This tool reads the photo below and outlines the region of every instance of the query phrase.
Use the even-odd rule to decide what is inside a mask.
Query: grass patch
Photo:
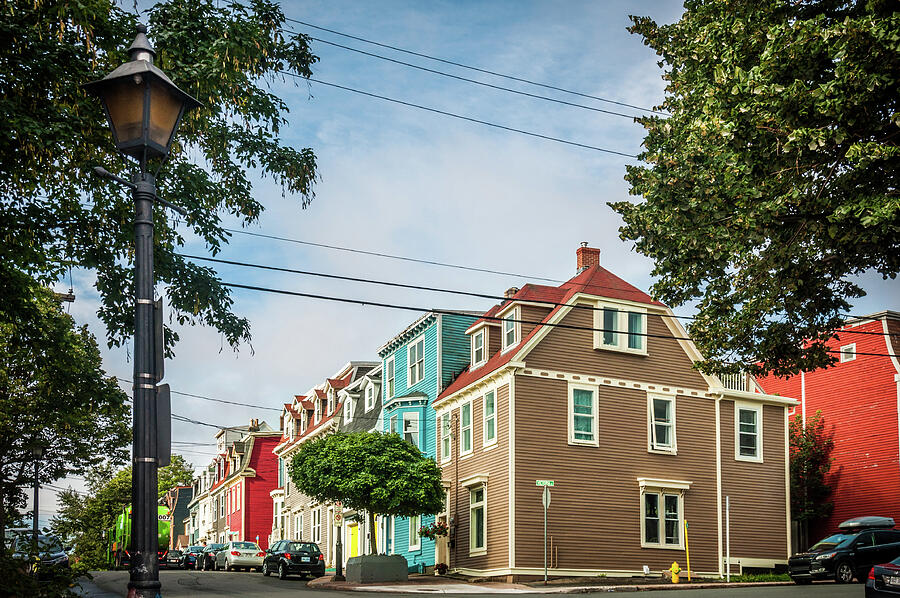
[[[731,582],[751,583],[770,582],[791,581],[789,574],[777,574],[771,573],[769,574],[756,574],[734,575],[731,576]]]

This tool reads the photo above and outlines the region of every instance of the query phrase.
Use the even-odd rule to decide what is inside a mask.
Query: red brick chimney
[[[587,242],[582,242],[580,247],[576,250],[577,262],[577,274],[579,274],[591,266],[599,266],[601,251],[600,249],[588,247]]]

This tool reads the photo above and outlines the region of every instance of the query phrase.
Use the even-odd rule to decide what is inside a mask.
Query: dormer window
[[[600,329],[594,333],[594,348],[618,350],[626,352],[647,354],[646,338],[647,331],[646,324],[646,310],[633,306],[600,304],[594,319],[595,327]]]
[[[320,421],[321,415],[320,410],[320,406],[322,402],[320,399],[316,399],[315,403],[314,412],[314,423],[317,423],[316,424]]]
[[[354,402],[350,397],[346,397],[344,401],[344,423],[348,423],[352,422],[354,414]]]
[[[374,384],[370,383],[366,388],[365,395],[365,411],[368,412],[374,408],[375,400],[375,389]]]
[[[334,391],[330,389],[327,394],[327,408],[326,415],[333,413],[334,407]]]
[[[471,358],[472,366],[475,367],[485,362],[486,358],[485,340],[486,332],[484,328],[483,328],[472,335],[472,356]]]
[[[505,351],[514,346],[520,341],[520,332],[521,328],[518,316],[519,311],[518,308],[514,308],[501,319],[501,327],[502,350]]]

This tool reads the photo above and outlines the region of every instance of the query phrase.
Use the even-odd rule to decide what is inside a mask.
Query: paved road
[[[344,592],[309,589],[305,580],[294,578],[280,580],[275,577],[265,577],[258,573],[163,570],[161,576],[163,598],[221,597],[310,597],[315,594],[317,598],[360,598],[360,591]],[[817,583],[810,586],[767,586],[763,587],[680,590],[675,593],[667,590],[643,592],[638,595],[643,598],[864,598],[863,584],[840,585],[832,583]],[[94,573],[94,582],[84,582],[84,595],[91,598],[126,598],[128,573],[124,571]],[[529,594],[524,597],[564,598],[570,594]],[[369,593],[374,598],[394,596],[411,598],[411,594]],[[457,591],[453,595],[459,598],[467,596],[483,596],[483,593],[462,594]],[[444,593],[432,586],[426,594]],[[598,592],[585,595],[610,595],[599,587]]]

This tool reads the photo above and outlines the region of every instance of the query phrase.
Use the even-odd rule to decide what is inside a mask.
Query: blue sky
[[[265,212],[252,231],[322,243],[526,274],[530,277],[493,275],[407,263],[238,235],[219,257],[302,269],[498,294],[540,276],[564,280],[575,274],[575,251],[582,240],[602,250],[602,265],[642,289],[650,288],[652,263],[618,238],[619,218],[605,203],[628,198],[623,168],[635,160],[478,125],[317,84],[290,81],[272,83],[272,91],[287,100],[291,111],[282,137],[293,146],[314,148],[321,178],[312,205],[305,210],[272,183],[253,174]],[[287,17],[414,51],[647,108],[662,101],[663,85],[655,54],[627,30],[629,12],[650,15],[660,22],[676,21],[682,8],[675,2],[287,2],[283,3]],[[253,346],[233,353],[215,331],[202,328],[183,329],[175,358],[166,363],[166,380],[176,390],[276,408],[336,371],[349,360],[377,360],[376,349],[416,317],[414,313],[236,291],[234,310],[252,320]],[[313,68],[317,79],[516,128],[637,155],[644,131],[629,119],[519,96],[425,73],[313,41],[313,50],[322,60]],[[488,309],[490,301],[219,267],[223,280],[308,292],[430,307]],[[630,114],[635,110],[504,80],[380,48],[288,22],[290,28],[333,42],[489,83]],[[173,395],[173,412],[215,424],[240,425],[257,416],[277,428],[277,412],[229,406]],[[897,308],[898,283],[866,275],[862,285],[871,293],[854,307],[859,314]],[[78,271],[72,313],[103,339],[96,317],[97,303],[92,274]],[[212,441],[214,429],[174,423],[174,441]],[[110,375],[131,376],[125,349],[103,352]],[[212,459],[213,444],[182,453],[198,467]],[[42,511],[52,511],[52,493],[47,493]],[[190,244],[187,251],[204,252],[202,245]]]

